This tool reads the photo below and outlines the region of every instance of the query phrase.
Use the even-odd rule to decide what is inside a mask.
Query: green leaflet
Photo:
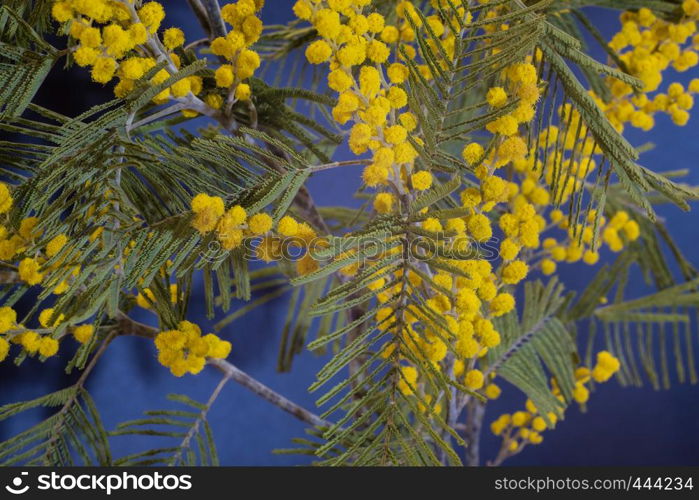
[[[76,465],[96,465],[107,466],[112,464],[107,436],[98,413],[90,396],[82,387],[74,386],[45,395],[34,400],[6,405],[0,408],[0,421],[39,407],[57,408],[56,412],[39,423],[0,444],[0,462],[3,466],[30,465],[55,466]]]
[[[6,5],[2,5],[0,9],[0,63],[0,119],[20,116],[28,106],[57,59],[57,51],[50,45],[14,10]],[[17,41],[28,46],[16,46]]]
[[[524,392],[548,420],[544,412],[560,413],[561,404],[552,394],[548,379],[543,369],[544,365],[557,380],[564,396],[570,402],[574,385],[573,360],[577,349],[573,337],[556,315],[563,304],[562,287],[554,278],[545,286],[539,281],[526,283],[522,318],[518,320],[516,311],[496,320],[496,327],[501,334],[502,341],[500,345],[490,350],[487,355],[489,366],[487,371],[497,373]]]
[[[149,466],[153,465],[166,466],[218,466],[219,462],[212,431],[205,417],[212,403],[202,404],[184,395],[170,394],[167,399],[179,404],[182,409],[154,410],[146,411],[144,418],[122,422],[109,434],[113,439],[122,436],[155,436],[160,438],[163,443],[160,447],[128,455],[114,460],[114,466]]]

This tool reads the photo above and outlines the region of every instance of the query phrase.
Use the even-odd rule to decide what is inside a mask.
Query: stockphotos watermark
[[[407,240],[396,238],[364,237],[333,238],[317,237],[307,240],[297,237],[269,236],[265,238],[255,237],[244,237],[236,251],[240,251],[244,261],[256,261],[260,259],[259,250],[262,245],[267,259],[276,262],[281,261],[296,262],[307,255],[317,261],[327,260],[330,256],[343,257],[355,256],[360,263],[370,262],[398,249],[409,258],[416,261],[429,261],[443,256],[461,260],[478,257],[479,260],[496,261],[499,257],[500,238],[494,236],[484,242],[469,240],[468,245],[464,245],[450,233],[438,232],[432,236],[413,235]],[[229,253],[217,239],[211,239],[199,253],[200,257],[207,262],[214,263],[228,259]],[[219,234],[219,238],[226,240],[226,234]]]
[[[36,491],[57,492],[68,492],[83,491],[111,495],[115,492],[140,491],[160,491],[164,492],[185,491],[192,489],[192,476],[188,474],[162,473],[157,471],[140,473],[121,472],[117,473],[84,473],[72,472],[67,468],[65,473],[53,471],[49,473],[30,476],[29,472],[21,471],[5,485],[5,491],[17,496]]]

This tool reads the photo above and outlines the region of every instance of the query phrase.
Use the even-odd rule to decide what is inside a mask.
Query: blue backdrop
[[[670,391],[655,391],[649,388],[621,388],[615,381],[600,386],[591,398],[586,415],[572,407],[555,431],[546,432],[543,444],[530,448],[507,463],[514,465],[699,465],[699,387],[675,384]],[[184,393],[199,401],[205,401],[221,377],[212,368],[195,377],[174,378],[157,362],[151,342],[136,338],[118,338],[88,383],[108,429],[125,420],[139,417],[143,410],[172,407],[165,397],[169,392]],[[223,465],[283,465],[308,463],[307,457],[271,454],[272,449],[291,447],[291,438],[303,435],[305,425],[232,382],[227,385],[210,413],[210,420]],[[233,342],[232,363],[307,408],[314,409],[314,398],[306,390],[324,361],[306,352],[296,359],[292,373],[275,373],[276,358],[288,297],[279,298],[230,325],[221,335]],[[642,163],[657,171],[689,168],[688,183],[699,185],[697,117],[682,129],[675,126],[663,115],[650,135],[629,129],[628,137],[634,146],[653,140],[658,147],[642,156]],[[42,364],[30,360],[18,369],[6,361],[0,367],[0,404],[33,398],[65,386],[74,378],[63,375],[61,359]],[[90,82],[84,71],[57,69],[39,94],[40,104],[72,116],[110,97],[108,91]],[[351,195],[361,171],[350,168],[316,174],[310,181],[310,189],[319,205],[337,205],[354,203]],[[692,262],[699,262],[695,216],[673,207],[662,207],[659,211],[679,244]],[[191,40],[200,37],[195,21],[182,1],[166,1],[167,24],[183,27]],[[488,422],[502,413],[522,408],[524,398],[516,391],[506,387],[502,397],[488,407]],[[262,16],[266,24],[284,22],[291,17],[292,0],[268,0]],[[582,289],[591,274],[588,266],[561,266],[561,277],[570,289]],[[0,440],[4,440],[46,415],[41,410],[0,424]],[[112,441],[115,457],[157,446],[150,437],[135,441],[128,437]],[[607,35],[619,28],[616,14],[594,12],[593,19]],[[486,432],[483,445],[483,458],[494,457],[499,441]],[[207,326],[201,301],[194,299],[190,319]],[[640,295],[647,291],[639,275],[632,275],[628,289]],[[684,83],[697,76],[696,70],[672,77]],[[153,317],[144,311],[138,319],[153,324]],[[699,357],[695,338],[695,357]]]

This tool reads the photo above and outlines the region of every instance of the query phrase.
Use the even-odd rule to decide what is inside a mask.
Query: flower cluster
[[[180,321],[176,329],[160,332],[155,338],[155,344],[158,351],[158,361],[163,365],[169,368],[173,375],[180,377],[187,373],[197,374],[204,368],[207,358],[224,359],[228,357],[232,347],[230,342],[222,340],[213,333],[202,336],[200,327],[188,321]]]
[[[71,266],[60,255],[68,242],[68,237],[64,234],[58,234],[47,242],[42,251],[23,258],[18,264],[18,273],[21,280],[31,286],[41,284],[45,281],[46,274],[65,269],[70,269],[70,275],[53,287],[52,292],[57,295],[63,294],[69,289],[71,281],[80,274],[80,265],[76,264]],[[36,240],[42,237],[42,232],[34,229],[40,220],[34,217],[22,219],[18,232],[8,239],[8,243],[6,249],[7,253],[2,257],[8,260],[12,259],[11,252],[22,253],[29,247],[34,247]],[[44,283],[45,287],[51,284]]]
[[[49,238],[45,237],[38,218],[32,216],[23,218],[16,229],[7,224],[14,200],[9,186],[0,182],[0,216],[7,218],[0,226],[0,260],[16,267],[19,280],[29,286],[39,285],[57,295],[65,293],[79,274],[81,266],[66,259],[65,250],[69,248],[69,237],[62,233]],[[9,355],[10,344],[18,344],[29,355],[38,354],[46,358],[54,356],[58,352],[60,337],[52,336],[53,330],[67,319],[62,313],[55,317],[53,308],[44,309],[36,316],[41,328],[36,331],[26,328],[23,324],[17,323],[17,312],[10,307],[0,307],[0,362]],[[73,335],[78,342],[85,343],[90,340],[94,331],[91,324],[73,327]],[[48,278],[50,274],[61,278]]]
[[[679,72],[683,72],[699,64],[699,37],[696,33],[696,23],[699,18],[699,1],[687,0],[683,2],[683,18],[675,23],[656,17],[648,8],[641,8],[636,12],[626,11],[621,15],[622,29],[613,38],[609,45],[616,52],[628,71],[642,81],[644,86],[641,92],[635,92],[628,83],[609,77],[608,82],[613,97],[608,103],[596,95],[596,100],[614,126],[621,131],[626,123],[646,131],[652,129],[655,123],[654,115],[659,112],[668,114],[676,125],[684,126],[687,122],[694,103],[693,94],[699,92],[699,79],[693,80],[687,89],[677,82],[670,84],[665,93],[658,92],[663,81],[663,73],[670,67]]]
[[[10,351],[11,343],[19,346],[29,355],[38,354],[46,359],[57,354],[59,349],[59,343],[63,334],[57,337],[52,335],[52,331],[65,321],[65,316],[60,313],[57,317],[53,308],[42,309],[37,318],[41,329],[27,329],[23,324],[17,322],[17,313],[13,308],[5,306],[0,308],[0,362],[6,359]],[[94,327],[90,323],[72,327],[73,338],[82,344],[87,343],[92,337],[94,333]]]
[[[215,72],[215,81],[217,86],[228,89],[233,89],[233,98],[243,101],[249,100],[251,93],[250,85],[242,82],[254,75],[255,70],[260,66],[260,58],[257,52],[248,48],[258,40],[262,32],[262,22],[255,14],[264,4],[264,0],[240,0],[234,4],[228,4],[222,7],[221,13],[224,20],[234,28],[224,37],[216,37],[211,44],[211,51],[229,62],[218,67]]]
[[[64,234],[59,234],[39,245],[44,233],[38,226],[40,222],[39,218],[30,216],[21,220],[19,226],[16,230],[8,225],[0,224],[0,259],[9,263],[18,260],[17,267],[18,276],[20,280],[30,286],[43,284],[46,288],[50,287],[55,295],[63,294],[68,290],[71,280],[75,278],[80,271],[80,266],[68,263],[61,255],[68,242],[68,237]],[[12,209],[13,199],[9,188],[5,183],[0,183],[0,216],[4,216]],[[61,270],[70,270],[69,274],[57,284],[53,281],[46,283],[45,278],[48,273]],[[31,254],[26,253],[31,250]]]
[[[474,170],[480,186],[467,188],[460,195],[462,206],[470,212],[468,216],[445,220],[426,217],[421,227],[429,232],[450,234],[452,248],[463,251],[474,245],[488,242],[493,236],[492,214],[501,213],[498,224],[506,237],[500,245],[500,264],[496,267],[485,259],[444,259],[445,263],[458,270],[456,274],[434,269],[433,293],[427,304],[433,313],[445,317],[453,350],[459,355],[453,366],[453,375],[462,379],[464,385],[473,390],[483,390],[487,397],[495,398],[500,394],[497,385],[489,383],[479,365],[479,360],[492,348],[500,344],[500,336],[492,320],[513,310],[516,302],[509,287],[524,280],[530,270],[526,261],[518,258],[522,249],[537,249],[540,244],[539,233],[547,226],[535,203],[546,205],[550,196],[543,187],[533,200],[522,194],[518,184],[495,174],[496,170],[525,160],[528,151],[525,140],[519,135],[519,125],[532,120],[539,95],[537,71],[530,62],[522,62],[508,67],[503,74],[505,86],[492,87],[487,94],[488,105],[497,109],[507,103],[509,94],[519,98],[519,104],[511,113],[505,114],[486,125],[487,130],[494,134],[495,145],[488,155],[479,143],[470,143],[463,148],[463,158]],[[444,332],[427,332],[421,336],[414,333],[413,319],[419,324],[424,312],[410,311],[405,345],[417,345],[416,352],[426,352],[431,362],[443,361],[449,349],[443,344]],[[408,275],[410,286],[418,287],[421,280],[418,276]],[[390,293],[379,294],[379,300],[390,300]],[[380,316],[390,317],[388,310]],[[453,301],[445,292],[453,294]]]
[[[41,335],[37,332],[26,329],[24,326],[17,323],[17,315],[13,308],[7,307],[0,307],[0,334],[5,335],[0,338],[0,361],[2,361],[8,356],[10,348],[10,342],[21,346],[29,354],[34,354],[38,352],[41,356],[50,357],[56,354],[58,350],[58,341],[49,335]]]
[[[525,410],[517,411],[511,414],[503,414],[491,423],[491,430],[495,435],[503,437],[500,453],[502,459],[518,453],[529,444],[540,444],[543,440],[542,432],[555,425],[563,416],[563,409],[560,413],[548,412],[545,419],[530,399],[525,402]],[[602,351],[597,354],[597,362],[592,370],[586,367],[579,367],[575,372],[576,381],[572,396],[578,404],[583,405],[589,400],[589,390],[587,386],[593,380],[600,383],[609,380],[620,368],[620,361],[607,351]],[[552,394],[562,403],[566,403],[555,378],[551,378]]]
[[[226,210],[222,198],[201,193],[195,196],[191,202],[191,207],[194,214],[191,225],[202,235],[215,231],[218,240],[225,251],[233,250],[241,245],[246,235],[255,236],[264,235],[272,229],[273,223],[272,219],[267,213],[259,213],[248,218],[246,211],[241,205],[235,205]]]
[[[562,133],[552,124],[532,144],[520,130],[534,118],[542,84],[536,67],[540,52],[508,66],[486,93],[484,106],[496,111],[516,102],[484,127],[492,136],[487,150],[480,141],[464,145],[462,155],[478,182],[460,193],[461,205],[469,214],[447,220],[432,216],[425,208],[418,223],[424,232],[443,236],[437,244],[453,251],[467,251],[501,233],[498,265],[482,259],[442,258],[436,266],[425,264],[421,272],[400,269],[368,284],[382,306],[375,317],[379,328],[401,338],[387,343],[381,355],[392,356],[398,348],[411,350],[411,357],[424,358],[465,386],[495,400],[501,391],[493,380],[498,375],[487,370],[483,360],[487,351],[501,342],[493,320],[514,310],[515,304],[512,287],[524,280],[533,267],[551,275],[560,261],[594,264],[599,260],[599,246],[605,243],[615,253],[640,236],[640,227],[624,210],[610,215],[609,221],[591,209],[582,223],[570,223],[567,215],[551,205],[564,205],[573,193],[579,192],[588,175],[598,169],[595,155],[601,153],[592,139],[586,139],[581,146],[572,134]],[[410,57],[420,69],[421,77],[430,79],[429,69],[418,63],[414,28],[424,25],[410,2],[398,2],[394,27],[376,12],[364,17],[363,9],[370,1],[298,1],[293,8],[299,18],[311,21],[321,38],[308,46],[305,57],[313,64],[329,63],[328,86],[339,94],[333,116],[339,124],[353,123],[349,135],[349,148],[358,156],[370,151],[372,160],[362,175],[366,185],[377,189],[372,207],[379,215],[400,211],[399,195],[430,189],[433,179],[429,171],[414,171],[421,132],[405,98],[410,70],[401,58]],[[419,401],[430,401],[433,412],[442,406],[421,381],[419,371],[403,355],[399,388],[405,395],[420,393]],[[433,52],[448,55],[454,44],[448,22],[429,16],[429,29],[444,39],[444,47]],[[560,122],[588,137],[579,113],[568,104],[558,108]],[[424,309],[409,305],[404,312],[396,307],[396,297],[402,294],[428,294]],[[531,443],[541,442],[542,418],[532,418],[535,423],[527,437]],[[542,238],[542,232],[558,227],[566,233],[562,238]],[[351,277],[361,269],[360,262],[342,268],[340,272]],[[481,20],[495,18],[502,7],[495,7],[480,15]],[[575,400],[582,401],[587,390],[581,382],[576,387]],[[483,28],[488,33],[509,27],[494,23]],[[608,379],[619,367],[610,361],[605,373]],[[436,317],[443,318],[444,326],[434,326]],[[450,366],[449,351],[458,354]],[[352,252],[346,252],[337,259],[347,258]]]
[[[310,248],[320,248],[326,244],[325,238],[318,238],[316,231],[307,222],[300,222],[288,215],[281,218],[277,226],[276,235],[269,234],[261,239],[255,250],[255,256],[265,262],[277,261],[284,258],[284,252],[296,249],[300,252],[305,252],[301,257],[296,259],[296,270],[299,275],[305,275],[318,269],[319,264],[314,258]]]
[[[150,85],[162,85],[181,67],[184,50],[185,36],[180,28],[172,27],[159,31],[166,11],[160,3],[154,1],[146,2],[137,10],[131,0],[59,0],[54,3],[52,13],[55,20],[63,24],[72,41],[72,56],[77,65],[91,68],[92,80],[105,85],[117,77],[118,81],[114,89],[116,97],[124,97],[134,90],[136,82],[148,75]],[[245,82],[260,65],[259,55],[249,47],[258,40],[262,31],[262,22],[255,14],[264,5],[264,0],[239,0],[222,7],[222,16],[234,29],[224,37],[218,37],[211,42],[211,52],[227,61],[215,70],[209,90],[202,98],[210,108],[219,109],[228,97],[232,105],[237,100],[249,100],[252,88]],[[199,96],[205,93],[205,82],[201,75],[192,75],[178,80],[157,94],[153,99],[154,104],[163,104],[172,99],[180,99],[190,95]],[[182,113],[188,117],[197,116],[197,111],[186,109]],[[223,97],[217,88],[233,89],[228,96]],[[166,66],[156,72],[150,71],[162,62]]]
[[[194,214],[191,224],[200,234],[214,233],[223,250],[229,251],[242,246],[245,237],[262,237],[255,249],[255,257],[265,262],[281,260],[285,241],[296,246],[307,248],[310,243],[316,239],[317,233],[308,223],[300,222],[288,215],[282,217],[276,225],[276,229],[272,232],[274,224],[272,219],[267,213],[259,213],[249,217],[245,209],[238,204],[226,210],[222,198],[201,193],[192,198],[191,207]],[[298,274],[306,274],[318,268],[318,264],[313,258],[309,252],[295,262]]]
[[[165,16],[165,12],[161,4],[154,2],[147,2],[136,14],[132,5],[112,0],[66,0],[55,2],[52,9],[53,18],[61,23],[65,23],[69,35],[78,44],[74,47],[73,58],[77,64],[84,67],[91,67],[91,74],[94,81],[104,84],[110,82],[119,71],[125,79],[122,86],[141,77],[157,63],[151,58],[133,58],[126,55],[136,52],[137,47],[145,44],[151,34],[156,33]],[[171,35],[170,40],[176,39]],[[185,41],[180,35],[181,42]]]
[[[384,16],[376,12],[364,16],[364,9],[372,0],[311,1],[299,0],[294,6],[294,11],[299,18],[310,21],[316,29],[320,38],[309,45],[306,51],[307,60],[313,64],[329,63],[328,86],[338,93],[338,101],[333,110],[333,118],[342,125],[352,122],[349,141],[350,149],[358,155],[371,151],[373,162],[364,170],[363,179],[367,186],[381,189],[391,184],[400,186],[401,192],[412,189],[425,190],[431,186],[432,178],[429,172],[412,172],[418,154],[408,137],[418,126],[416,117],[405,109],[408,103],[407,93],[402,86],[408,78],[409,71],[407,66],[395,58],[397,44],[402,41],[413,40],[415,35],[405,24],[400,28],[387,24]],[[390,210],[393,204],[391,195],[387,193],[379,196],[375,204],[378,210]],[[396,8],[398,19],[405,19],[414,8],[410,2],[401,1]],[[445,29],[437,17],[433,16],[434,23]],[[414,47],[406,45],[412,49],[410,55],[415,55]],[[414,134],[411,139],[421,142]],[[416,15],[414,20],[420,22]]]
[[[450,350],[459,354],[451,370],[471,390],[483,390],[491,397],[497,397],[500,388],[487,381],[478,361],[501,340],[492,320],[513,310],[516,302],[509,288],[527,277],[530,265],[518,257],[522,249],[538,249],[546,221],[541,212],[552,198],[546,186],[523,186],[496,174],[496,170],[526,163],[529,150],[519,128],[533,119],[540,94],[538,73],[531,57],[506,67],[500,79],[500,84],[489,89],[484,105],[494,111],[516,101],[517,105],[485,125],[495,145],[486,151],[480,143],[469,143],[463,149],[463,159],[478,178],[478,184],[461,192],[461,202],[469,215],[444,220],[430,215],[426,209],[419,225],[427,233],[447,235],[440,244],[456,251],[468,251],[472,246],[488,242],[494,235],[493,219],[499,218],[499,226],[506,237],[500,247],[501,262],[497,267],[483,259],[444,258],[441,263],[456,270],[450,273],[439,267],[425,269],[429,279],[411,270],[399,270],[368,285],[383,306],[375,316],[380,328],[401,336],[400,343],[413,351],[413,355],[426,358],[437,366],[445,364]],[[410,57],[418,67],[422,78],[430,78],[429,67],[419,64],[415,30],[424,26],[411,2],[399,2],[395,9],[397,25],[389,25],[381,14],[375,13],[365,16],[362,9],[371,1],[315,1],[299,0],[293,8],[297,16],[312,23],[321,38],[307,47],[306,58],[313,64],[329,63],[328,86],[339,94],[333,117],[342,125],[352,122],[348,145],[357,156],[371,151],[372,161],[362,174],[365,185],[378,189],[373,206],[377,213],[390,213],[399,210],[397,195],[428,190],[434,181],[430,172],[413,170],[418,154],[413,144],[422,145],[417,119],[409,110],[406,90],[410,71],[402,58]],[[426,18],[429,30],[441,39],[442,47],[434,47],[434,53],[453,57],[454,35],[449,21],[433,15]],[[395,297],[402,293],[415,293],[426,288],[429,292],[425,310],[410,305],[404,314],[394,308]],[[399,385],[406,395],[421,390],[418,371],[412,366],[404,365]],[[444,331],[432,331],[427,320],[432,315],[445,318]],[[361,268],[359,263],[342,268],[341,273],[352,276]],[[396,349],[398,341],[387,343],[383,355],[390,356]],[[481,15],[486,19],[495,17],[498,7]],[[466,23],[472,22],[472,14],[458,11]],[[487,31],[507,29],[507,25],[489,26]]]
[[[544,253],[545,257],[540,262],[541,270],[545,275],[549,275],[556,271],[557,262],[566,262],[571,263],[581,261],[590,265],[595,265],[599,260],[599,246],[605,243],[612,252],[620,252],[625,245],[636,240],[640,237],[640,229],[638,223],[630,218],[626,211],[620,210],[613,215],[608,222],[604,216],[599,216],[598,227],[601,234],[601,241],[597,248],[593,248],[594,230],[593,232],[594,222],[597,215],[594,209],[587,214],[587,225],[579,224],[575,227],[570,227],[567,221],[559,210],[551,212],[551,222],[567,230],[567,235],[561,240],[552,237],[546,238],[543,242]]]

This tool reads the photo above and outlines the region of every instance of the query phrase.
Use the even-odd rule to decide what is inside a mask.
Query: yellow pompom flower
[[[310,4],[307,0],[297,0],[293,7],[293,11],[296,16],[300,19],[306,20],[310,20],[313,14],[312,8]]]
[[[598,252],[589,249],[584,251],[582,258],[583,262],[589,265],[594,265],[598,262],[600,257]]]
[[[218,87],[230,87],[234,81],[233,66],[226,64],[218,67],[214,74],[215,82]]]
[[[519,128],[518,123],[516,119],[510,115],[504,115],[486,124],[486,129],[490,132],[494,134],[498,134],[506,136],[510,136],[514,135],[518,132]]]
[[[389,173],[388,168],[384,167],[380,165],[373,164],[366,167],[363,172],[362,177],[364,182],[370,187],[374,187],[387,181]]]
[[[135,23],[130,26],[128,30],[128,34],[130,38],[133,45],[140,45],[145,44],[148,38],[148,32],[146,26],[142,23]]]
[[[16,312],[10,307],[4,306],[0,308],[0,333],[4,333],[16,326],[16,322],[17,318]]]
[[[0,338],[0,362],[4,361],[7,357],[9,353],[10,345],[8,341],[4,338]]]
[[[391,104],[391,108],[398,109],[405,107],[408,102],[408,98],[406,92],[400,88],[395,86],[390,88],[387,96]]]
[[[491,201],[496,202],[500,201],[507,192],[507,184],[503,179],[497,176],[490,176],[481,181],[481,192],[483,201],[487,202]]]
[[[516,284],[523,280],[527,275],[528,271],[528,267],[526,263],[522,261],[513,261],[504,266],[502,270],[502,279],[504,283],[509,284]]]
[[[427,171],[421,171],[411,175],[411,183],[413,188],[421,191],[429,189],[432,185],[433,179],[431,173]]]
[[[386,141],[391,144],[396,145],[403,143],[407,140],[407,130],[403,126],[399,125],[394,125],[389,127],[384,130],[384,136]]]
[[[240,101],[248,101],[250,98],[252,93],[251,88],[248,84],[242,83],[236,87],[235,94],[235,98]]]
[[[374,40],[368,44],[366,54],[368,59],[378,64],[382,64],[386,62],[390,54],[390,50],[386,44],[378,40]]]
[[[243,80],[253,76],[256,69],[260,66],[261,62],[259,55],[254,51],[247,49],[243,49],[240,53],[236,62],[236,72],[238,77]]]
[[[395,198],[392,194],[388,193],[378,193],[375,198],[373,205],[375,210],[379,213],[384,214],[389,213],[392,211]]]
[[[622,230],[625,235],[629,241],[633,241],[637,240],[640,236],[640,228],[637,222],[632,220],[629,220],[623,225]]]
[[[589,391],[582,383],[577,383],[574,388],[573,393],[573,399],[580,404],[583,404],[588,401],[589,397]]]
[[[16,342],[23,346],[26,351],[31,354],[37,352],[40,346],[41,339],[40,335],[33,331],[26,331],[21,334],[14,337],[12,342]]]
[[[515,259],[519,252],[521,247],[516,242],[509,238],[507,238],[500,244],[500,255],[503,260],[511,260]]]
[[[482,214],[474,214],[467,219],[467,226],[470,233],[475,240],[479,242],[484,242],[489,240],[492,236],[492,229],[489,218]]]
[[[597,363],[591,373],[593,379],[597,382],[605,382],[611,378],[620,368],[620,364],[619,360],[607,351],[602,351],[597,354]]]
[[[20,223],[19,234],[22,238],[26,240],[30,240],[40,235],[40,232],[34,231],[40,220],[36,217],[28,217],[23,219]]]
[[[40,355],[48,358],[54,356],[58,351],[59,346],[59,342],[55,339],[49,336],[45,336],[40,339],[38,349]]]
[[[484,153],[484,149],[480,144],[476,143],[471,143],[464,147],[462,152],[462,156],[466,162],[470,165],[474,165],[482,160]]]
[[[54,3],[51,10],[51,14],[54,19],[60,23],[67,22],[73,18],[73,11],[70,2],[66,1],[59,1]]]
[[[497,286],[493,281],[487,280],[481,283],[478,287],[477,293],[479,297],[484,301],[491,301],[496,297],[497,293]]]
[[[223,215],[225,209],[223,200],[219,197],[212,197],[206,194],[202,193],[195,196],[191,203],[192,210],[195,216],[190,224],[202,234],[205,234],[215,229],[219,218]]]
[[[490,383],[486,386],[485,390],[485,394],[488,399],[497,399],[501,395],[501,391],[500,387],[495,384]]]
[[[394,44],[398,42],[402,33],[394,26],[389,25],[384,27],[384,28],[381,32],[380,37],[382,41],[388,44]]]
[[[341,25],[340,15],[336,12],[329,9],[319,9],[313,19],[313,24],[319,35],[323,38],[333,40],[337,37],[341,30],[342,23]]]
[[[247,215],[243,207],[237,205],[232,207],[220,218],[216,227],[218,238],[225,250],[231,250],[238,247],[242,243],[244,234],[240,227],[247,220]]]
[[[10,260],[18,252],[20,243],[18,237],[13,237],[7,240],[0,240],[0,259],[6,260]]]
[[[322,40],[317,40],[309,45],[306,50],[305,53],[307,60],[312,64],[321,64],[329,60],[332,54],[332,49],[326,41]]]
[[[80,41],[81,47],[90,48],[98,48],[102,43],[102,34],[98,28],[94,27],[84,27],[80,32],[78,38]],[[109,38],[109,30],[106,30],[107,34]]]
[[[167,49],[172,50],[175,48],[183,45],[185,41],[185,37],[183,32],[180,28],[172,27],[164,31],[163,36],[163,43]]]
[[[165,12],[162,5],[156,1],[152,1],[144,4],[138,11],[138,15],[141,21],[147,28],[150,33],[155,33],[158,29],[165,16]]]
[[[18,271],[19,277],[29,285],[31,286],[36,285],[42,282],[44,275],[39,272],[41,265],[36,259],[27,257],[21,261],[18,267]]]
[[[388,77],[392,83],[397,84],[403,83],[408,79],[409,73],[408,67],[400,63],[393,63],[388,67],[387,72]]]
[[[234,59],[236,52],[236,47],[227,38],[221,37],[217,37],[212,41],[210,45],[210,49],[214,55],[220,56],[230,61]]]
[[[96,49],[88,47],[80,47],[73,53],[73,57],[75,61],[79,66],[84,67],[90,66],[94,64],[101,53]]]
[[[353,153],[358,155],[364,153],[368,148],[370,140],[371,141],[373,134],[372,128],[368,125],[364,123],[357,123],[351,128],[348,144]]]
[[[183,97],[190,93],[191,89],[190,80],[186,78],[176,81],[170,88],[170,91],[173,97],[177,98],[179,97]]]
[[[524,160],[527,154],[527,146],[525,141],[519,136],[512,136],[504,140],[498,149],[498,156],[499,164],[505,164],[509,162],[514,162]]]
[[[515,299],[511,294],[507,293],[499,293],[490,303],[490,311],[492,316],[496,317],[501,316],[508,313],[514,309],[515,303]]]
[[[482,372],[477,369],[472,369],[474,370],[469,370],[466,374],[464,381],[465,386],[473,390],[477,390],[483,387],[484,383],[484,376]]]
[[[203,337],[203,339],[208,345],[208,357],[216,359],[223,359],[227,358],[233,348],[230,342],[222,340],[214,334],[208,334]]]
[[[114,88],[114,95],[118,98],[123,98],[127,96],[134,88],[134,84],[132,80],[120,80]]]
[[[354,82],[353,78],[347,72],[342,69],[335,69],[329,73],[328,78],[328,85],[331,89],[341,93],[351,88]]]
[[[229,251],[239,247],[242,243],[244,238],[244,234],[242,230],[237,228],[231,227],[227,224],[227,217],[223,216],[218,225],[218,238],[224,250]]]
[[[82,344],[87,343],[92,337],[94,333],[94,326],[90,324],[81,325],[76,327],[73,331],[73,336],[76,340]]]
[[[299,230],[299,225],[296,220],[289,216],[284,216],[278,223],[277,231],[283,236],[292,237],[297,235]]]
[[[237,226],[244,224],[247,219],[247,214],[244,208],[239,205],[232,206],[225,215],[231,219],[231,223]]]
[[[91,76],[95,82],[105,84],[112,80],[116,71],[117,65],[115,59],[108,57],[100,57],[94,61],[94,65],[92,69]]]
[[[499,108],[504,106],[507,102],[508,98],[507,94],[502,87],[491,87],[487,93],[486,98],[489,105],[495,108]]]
[[[259,213],[251,217],[248,222],[248,228],[251,233],[255,235],[261,235],[270,231],[273,225],[273,220],[268,214],[264,213]]]
[[[65,318],[64,314],[60,314],[57,318],[54,319],[54,308],[48,308],[41,311],[38,319],[41,326],[45,328],[54,328],[58,326]]]
[[[555,273],[557,266],[556,262],[550,259],[544,259],[541,263],[541,269],[543,274],[548,276],[554,273]]]
[[[149,70],[154,65],[154,61],[150,58],[130,57],[121,61],[119,68],[119,74],[123,77],[129,79],[136,80],[142,77],[148,69]]]
[[[218,94],[208,94],[204,99],[205,103],[209,106],[214,109],[219,109],[223,106],[224,100],[223,102],[223,97]]]
[[[13,199],[10,191],[8,186],[4,182],[0,182],[0,214],[7,213],[11,208],[13,204]]]
[[[103,41],[107,54],[118,59],[123,57],[125,53],[133,48],[128,32],[117,24],[111,24],[103,28],[102,33]]]

